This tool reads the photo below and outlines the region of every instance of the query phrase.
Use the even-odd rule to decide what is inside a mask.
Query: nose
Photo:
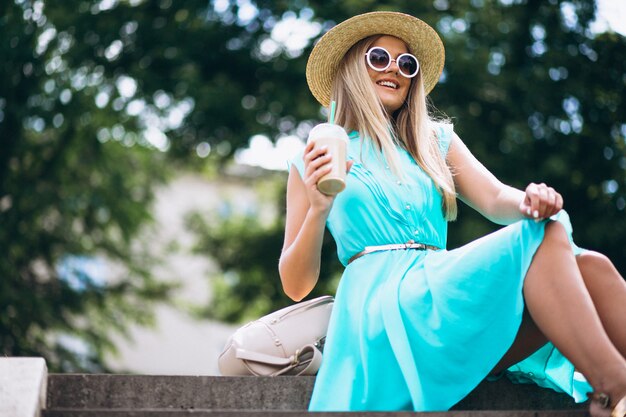
[[[388,68],[387,69],[388,72],[393,72],[397,73],[399,72],[399,68],[397,64],[397,60],[392,58],[390,61],[390,64]]]

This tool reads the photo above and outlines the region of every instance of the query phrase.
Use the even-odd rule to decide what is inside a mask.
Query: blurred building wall
[[[177,375],[218,375],[217,358],[228,337],[238,327],[210,320],[194,318],[188,311],[190,307],[204,305],[211,299],[210,276],[216,267],[207,257],[191,253],[196,238],[185,226],[185,217],[189,212],[198,210],[207,215],[226,216],[233,213],[248,214],[256,213],[260,218],[268,220],[275,216],[273,208],[268,203],[263,204],[255,188],[254,176],[240,172],[228,177],[222,177],[217,180],[208,180],[198,175],[185,174],[175,179],[157,192],[154,213],[156,224],[140,238],[141,244],[146,244],[151,254],[161,261],[154,269],[156,275],[161,279],[180,282],[180,288],[174,292],[173,305],[160,305],[156,310],[156,324],[155,328],[131,327],[131,341],[117,336],[118,355],[107,357],[107,364],[116,372],[128,372],[144,374]]]

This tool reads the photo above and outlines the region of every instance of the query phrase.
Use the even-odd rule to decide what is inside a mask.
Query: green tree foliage
[[[439,29],[450,28],[444,31],[448,61],[445,83],[435,93],[437,105],[458,122],[457,131],[482,161],[504,181],[521,188],[531,181],[549,183],[564,195],[566,208],[572,217],[575,239],[582,246],[602,251],[611,257],[622,271],[626,270],[621,248],[626,224],[624,220],[626,151],[625,146],[624,109],[626,39],[622,35],[606,34],[594,37],[588,28],[595,11],[594,2],[554,2],[529,1],[520,4],[502,5],[485,4],[485,7],[445,11],[451,16],[439,21]],[[453,228],[453,246],[494,227],[479,220],[473,214]]]
[[[256,133],[275,139],[292,133],[304,138],[310,125],[324,116],[305,86],[304,66],[315,36],[353,14],[379,9],[404,11],[424,18],[444,36],[447,64],[442,82],[431,95],[436,105],[457,123],[457,131],[479,158],[504,181],[521,187],[530,181],[545,181],[563,192],[579,244],[610,254],[623,272],[626,266],[619,252],[624,245],[625,167],[624,137],[625,43],[623,36],[610,34],[594,37],[587,28],[594,13],[594,1],[474,0],[420,2],[357,0],[332,1],[302,0],[260,1],[118,0],[63,2],[50,0],[14,0],[0,4],[0,250],[0,353],[10,355],[44,355],[54,370],[99,369],[112,330],[123,332],[128,319],[148,322],[150,302],[163,297],[167,288],[151,279],[148,260],[132,246],[133,238],[148,221],[154,186],[165,181],[169,167],[220,167]],[[214,258],[223,269],[216,300],[209,309],[214,316],[234,321],[289,303],[280,288],[276,267],[282,243],[284,199],[275,199],[281,216],[273,226],[262,225],[254,219],[234,219],[218,224],[207,221],[205,212],[190,221],[200,234],[198,250]],[[71,259],[101,257],[126,265],[128,275],[105,285],[81,268],[67,274]],[[465,209],[451,231],[451,248],[495,228]],[[318,294],[332,291],[340,270],[331,240],[327,239]],[[88,349],[79,359],[62,337],[77,337]],[[276,40],[286,21],[297,21],[296,32]],[[287,44],[298,31],[309,28],[302,45]]]
[[[326,28],[355,14],[375,10],[396,10],[419,16],[435,27],[442,36],[446,47],[446,67],[441,82],[431,95],[434,104],[455,123],[457,132],[482,162],[503,181],[523,189],[531,181],[550,184],[564,195],[566,208],[572,217],[575,239],[579,245],[608,254],[621,271],[626,271],[626,262],[622,256],[626,229],[624,210],[626,203],[626,122],[624,118],[626,102],[626,41],[623,36],[612,33],[597,35],[590,32],[589,25],[595,14],[594,1],[484,0],[458,1],[437,0],[433,2],[373,1],[307,2],[315,12],[314,19]],[[232,277],[227,283],[221,282],[213,313],[218,317],[234,321],[250,315],[251,303],[261,300],[268,309],[280,307],[288,302],[280,290],[277,273],[269,268],[264,272],[264,280],[252,279],[248,267],[232,262],[221,262],[218,255],[217,260]],[[236,247],[236,243],[250,238],[259,239],[259,230],[236,223],[205,229],[200,244],[210,253],[218,248]],[[499,228],[463,205],[458,222],[451,224],[449,247],[453,248]],[[331,242],[326,242],[322,264],[333,268],[322,272],[317,290],[331,291],[340,271]],[[280,253],[282,228],[277,226],[262,233],[266,253]],[[255,253],[243,246],[236,252],[244,261],[242,265],[255,265]],[[220,305],[238,299],[238,314],[234,311],[223,314]],[[273,274],[275,286],[267,290],[269,274]],[[303,67],[308,51],[297,59]],[[303,80],[298,88],[305,88]]]
[[[187,220],[188,227],[195,232],[198,238],[196,252],[209,256],[219,264],[220,272],[211,277],[213,290],[212,301],[199,314],[231,322],[254,319],[267,312],[291,303],[283,293],[277,273],[277,267],[283,240],[285,195],[284,176],[271,175],[265,181],[269,184],[260,190],[266,198],[265,204],[279,213],[273,222],[265,224],[259,220],[258,213],[233,215],[225,218],[201,212],[192,213]],[[312,292],[311,297],[334,293],[342,268],[336,256],[336,246],[330,235],[326,234],[323,244],[324,261],[321,266],[320,276],[324,277]]]
[[[141,252],[131,248],[132,238],[149,216],[153,184],[164,179],[161,157],[146,146],[133,146],[137,122],[108,106],[98,105],[95,96],[111,81],[96,64],[72,66],[74,40],[69,33],[57,31],[41,2],[15,2],[2,6],[0,22],[0,246],[0,353],[4,355],[44,355],[51,370],[101,370],[103,352],[113,349],[109,337],[111,331],[124,333],[129,319],[145,324],[151,321],[150,302],[164,297],[168,286],[152,280]],[[125,266],[125,273],[113,282],[105,282],[87,266],[102,258]]]
[[[316,114],[317,108],[303,88],[291,91],[283,86],[301,83],[302,62],[260,53],[259,46],[289,5],[267,2],[249,17],[235,4],[217,5],[212,2],[87,0],[75,2],[15,0],[0,4],[0,250],[0,353],[7,355],[43,355],[52,370],[101,369],[104,350],[111,349],[110,331],[125,332],[127,321],[150,322],[150,302],[165,298],[167,286],[154,281],[148,268],[153,261],[133,246],[133,238],[149,220],[154,187],[166,180],[170,164],[200,166],[198,155],[207,156],[208,164],[224,162],[255,133],[295,132],[306,114]],[[127,275],[106,284],[81,264],[102,258],[124,265]],[[289,102],[300,94],[303,105],[292,107]]]

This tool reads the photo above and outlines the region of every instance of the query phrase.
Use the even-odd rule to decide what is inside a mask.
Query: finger
[[[312,159],[311,154],[311,153],[315,147],[315,143],[314,142],[310,142],[306,144],[303,154],[302,158],[305,164],[305,166]]]
[[[306,176],[305,183],[306,187],[310,189],[315,191],[319,191],[317,188],[317,184],[322,177],[330,173],[332,169],[331,165],[327,165],[313,171]]]
[[[558,211],[557,206],[557,194],[555,190],[551,187],[547,187],[548,199],[547,197],[546,206],[546,210],[545,217],[548,217],[554,214]]]
[[[353,160],[349,160],[347,161],[346,162],[346,173],[349,173],[354,163],[354,161]]]
[[[319,147],[315,147],[308,152],[305,156],[305,172],[307,175],[311,175],[317,170],[326,165],[330,163],[332,159],[332,155],[329,151],[327,146],[323,146]]]
[[[329,173],[332,169],[331,161],[333,155],[327,154],[317,158],[309,163],[305,171],[305,175],[309,178],[315,178],[319,179],[320,177]]]
[[[315,142],[313,141],[309,142],[308,142],[305,147],[304,154],[305,154],[311,151],[315,146]]]
[[[547,187],[548,193],[549,194],[547,211],[546,212],[545,217],[551,216],[557,213],[562,209],[563,205],[563,201],[562,197],[555,189],[551,187]]]
[[[309,167],[316,169],[331,162],[333,157],[331,153],[329,152],[325,152],[327,153],[320,154],[320,155],[309,162]]]
[[[530,210],[528,215],[536,220],[539,216],[539,202],[540,198],[539,194],[538,185],[533,183],[531,183],[526,189],[526,196],[529,202],[529,206]]]
[[[550,199],[548,187],[544,183],[540,183],[538,187],[538,193],[539,197],[538,202],[537,212],[536,216],[534,211],[532,216],[537,219],[541,219],[545,218],[550,209]]]
[[[324,163],[323,157],[328,155],[327,147],[321,147],[319,148],[313,148],[310,152],[306,153],[304,157],[305,171],[309,173],[318,168],[323,164],[328,162],[328,157]]]
[[[307,151],[306,148],[303,160],[304,158],[305,163],[310,162],[314,160],[324,154],[328,151],[328,147],[327,146],[315,147],[313,146],[312,148]]]
[[[546,216],[551,216],[556,214],[562,209],[563,205],[563,201],[562,197],[559,193],[552,189],[553,205],[552,203],[550,211],[548,215]]]
[[[328,164],[327,164],[315,170],[310,177],[312,183],[316,185],[318,185],[317,184],[321,178],[328,174],[332,171],[332,165]]]
[[[564,201],[560,193],[557,192],[556,194],[557,200],[556,209],[557,207],[557,212],[563,209],[564,203]]]

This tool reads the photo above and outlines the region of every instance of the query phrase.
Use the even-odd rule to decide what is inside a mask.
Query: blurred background
[[[626,27],[626,4],[621,0],[438,0],[422,2],[394,0],[257,0],[104,0],[98,1],[6,0],[0,4],[0,354],[8,356],[44,356],[53,372],[132,372],[154,374],[216,374],[216,359],[227,337],[239,324],[291,303],[282,293],[276,267],[282,244],[287,161],[302,147],[309,129],[327,116],[307,90],[304,74],[306,59],[316,39],[335,24],[358,13],[377,10],[402,11],[422,18],[439,32],[446,46],[446,68],[431,97],[439,112],[451,117],[457,132],[482,162],[505,182],[522,188],[531,181],[548,183],[563,193],[578,245],[609,254],[621,272],[626,273]],[[449,248],[453,248],[497,228],[462,205],[458,221],[450,225]],[[321,281],[312,296],[334,293],[341,270],[331,238],[326,237]]]

